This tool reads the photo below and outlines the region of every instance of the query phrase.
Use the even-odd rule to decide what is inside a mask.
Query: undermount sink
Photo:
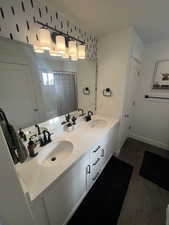
[[[95,119],[97,120],[92,120],[89,125],[90,125],[91,128],[104,128],[107,124],[107,122],[105,120],[101,119]]]
[[[73,144],[71,142],[67,141],[61,141],[57,142],[54,148],[40,163],[40,164],[44,166],[49,167],[53,165],[57,165],[55,164],[60,163],[62,162],[68,158],[69,158],[73,151]]]

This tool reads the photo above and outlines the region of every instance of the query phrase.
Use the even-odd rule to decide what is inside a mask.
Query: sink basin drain
[[[56,157],[53,157],[52,156],[51,161],[55,161],[56,159]]]

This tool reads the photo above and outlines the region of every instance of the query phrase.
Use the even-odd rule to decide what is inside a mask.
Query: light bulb
[[[69,57],[69,49],[67,48],[66,47],[65,52],[62,57],[65,59],[68,59]]]
[[[39,30],[38,35],[39,33],[39,38],[40,44],[42,48],[42,49],[46,50],[50,50],[51,46],[51,37],[50,32],[46,29],[43,28]]]
[[[78,58],[81,59],[85,59],[86,56],[85,51],[85,45],[79,45],[78,48]]]
[[[78,61],[77,53],[76,55],[72,55],[71,58],[72,61]]]
[[[41,46],[39,41],[35,41],[37,42],[33,43],[33,46],[34,52],[39,53],[43,53],[44,51]]]
[[[74,59],[77,55],[77,52],[76,41],[69,41],[69,55],[72,57],[70,58],[74,57]]]
[[[63,36],[59,35],[57,36],[56,37],[56,50],[58,55],[63,55],[65,52],[65,47],[66,49],[65,42],[65,38]]]
[[[50,48],[49,54],[52,56],[57,56],[56,51],[56,46],[53,42],[51,45],[51,50]]]

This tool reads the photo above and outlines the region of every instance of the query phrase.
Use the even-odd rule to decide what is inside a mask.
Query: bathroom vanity
[[[33,217],[39,225],[61,225],[66,224],[97,179],[110,158],[116,152],[116,142],[118,133],[119,121],[115,119],[103,117],[95,114],[90,122],[86,122],[82,120],[78,122],[73,131],[69,132],[62,131],[61,121],[63,121],[63,117],[55,118],[40,125],[46,126],[53,134],[51,143],[44,147],[38,147],[37,151],[39,152],[38,156],[22,164],[16,166],[16,170],[26,197],[31,209]]]

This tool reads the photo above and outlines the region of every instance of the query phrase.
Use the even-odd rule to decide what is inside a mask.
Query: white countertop
[[[36,157],[25,162],[26,163],[16,165],[16,170],[19,177],[20,178],[23,191],[29,195],[31,202],[44,191],[51,184],[60,176],[71,166],[99,142],[113,126],[115,124],[118,122],[118,119],[114,119],[97,115],[92,116],[92,120],[95,119],[104,119],[107,123],[104,128],[91,128],[89,125],[91,121],[87,122],[80,122],[74,130],[70,132],[64,132],[61,123],[63,120],[63,116],[52,119],[39,125],[45,127],[49,129],[49,131],[54,133],[52,137],[52,142],[47,145],[43,147],[39,147],[38,146],[36,150],[40,153]],[[46,167],[39,163],[43,155],[55,148],[57,142],[63,140],[70,141],[73,145],[73,151],[67,159],[63,161],[55,163],[55,164],[49,167]]]

